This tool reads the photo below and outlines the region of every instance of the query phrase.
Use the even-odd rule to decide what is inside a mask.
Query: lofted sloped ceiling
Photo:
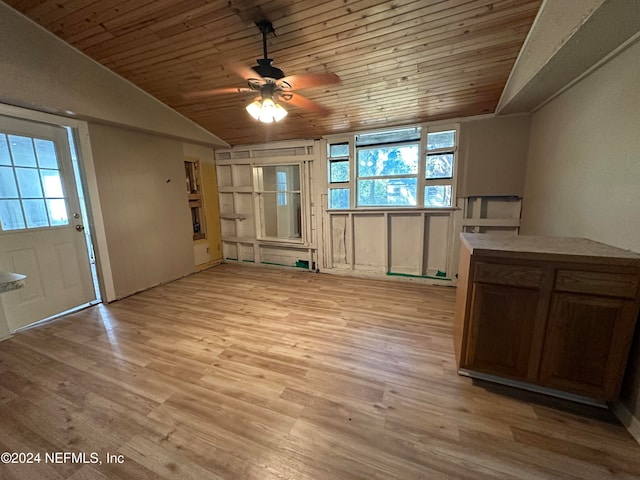
[[[301,138],[316,138],[328,134],[489,113],[494,111],[515,60],[543,0],[391,0],[246,0],[5,0],[9,5],[105,66],[125,78],[232,145]],[[333,111],[326,117],[287,105],[289,115],[279,124],[265,125],[254,121],[244,109],[255,97],[250,94],[229,94],[187,99],[182,95],[214,88],[247,86],[228,66],[235,62],[251,67],[262,54],[262,37],[254,22],[264,19],[272,21],[276,35],[268,38],[269,57],[287,74],[334,72],[343,80],[339,85],[301,90],[302,94]]]

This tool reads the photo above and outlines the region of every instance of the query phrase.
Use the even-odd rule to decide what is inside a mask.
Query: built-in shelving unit
[[[193,241],[206,239],[206,227],[204,217],[204,213],[200,175],[200,168],[198,160],[184,160],[186,184],[188,194],[189,205],[191,213],[193,232]]]
[[[313,139],[293,142],[277,142],[266,146],[241,146],[230,149],[216,151],[216,166],[223,255],[224,261],[291,266],[307,265],[312,269],[316,263],[315,222],[311,214],[311,204],[312,189],[309,164],[316,160]],[[272,238],[265,238],[265,234],[260,227],[261,223],[259,198],[262,193],[254,181],[256,167],[267,168],[276,165],[298,165],[301,185],[304,185],[300,212],[304,240],[288,241]]]

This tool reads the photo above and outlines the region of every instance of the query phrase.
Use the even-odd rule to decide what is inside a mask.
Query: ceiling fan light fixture
[[[280,122],[288,113],[282,106],[276,103],[270,98],[265,98],[261,100],[256,100],[246,107],[247,112],[255,119],[265,123]]]

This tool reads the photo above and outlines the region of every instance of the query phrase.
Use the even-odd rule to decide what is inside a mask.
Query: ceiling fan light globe
[[[248,105],[247,105],[246,109],[249,114],[256,120],[260,120],[261,113],[262,109],[262,105],[260,101],[259,100],[255,100],[255,101]]]
[[[261,100],[257,100],[246,106],[247,112],[255,119],[265,123],[269,123],[278,122],[286,116],[288,112],[281,105],[277,104],[270,98],[265,98]]]
[[[275,109],[273,114],[275,122],[279,122],[280,121],[287,116],[288,113],[286,109],[284,109],[281,105],[277,104],[275,104]]]

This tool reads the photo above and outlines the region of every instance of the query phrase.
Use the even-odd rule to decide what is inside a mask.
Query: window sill
[[[425,212],[429,213],[442,212],[451,212],[461,210],[457,207],[394,207],[391,206],[387,207],[364,207],[349,209],[326,209],[326,212],[330,214],[339,213],[389,213],[387,212],[396,213],[420,213]]]

